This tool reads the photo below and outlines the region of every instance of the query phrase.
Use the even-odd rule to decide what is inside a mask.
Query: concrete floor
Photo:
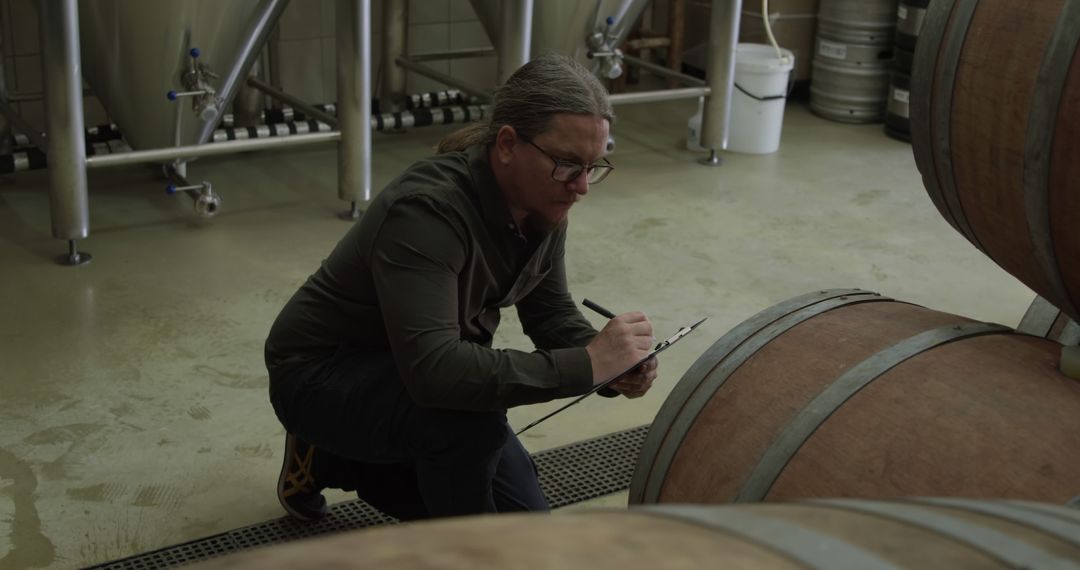
[[[45,172],[25,173],[0,185],[0,568],[79,567],[198,538],[283,515],[273,494],[284,435],[268,404],[261,347],[269,326],[283,304],[348,228],[333,215],[344,207],[336,198],[335,150],[325,149],[241,155],[192,163],[192,179],[209,180],[224,197],[224,212],[208,224],[194,218],[185,197],[167,196],[148,166],[91,174],[91,237],[81,245],[96,257],[87,267],[64,268],[50,261],[65,245],[50,238]],[[858,287],[978,319],[1016,325],[1034,295],[957,235],[937,213],[921,186],[909,146],[883,136],[880,125],[854,126],[819,120],[798,103],[788,106],[781,152],[767,156],[727,155],[723,168],[703,168],[682,144],[694,101],[618,108],[616,171],[572,213],[568,260],[572,291],[617,311],[645,310],[662,336],[705,315],[711,320],[697,333],[665,354],[656,388],[637,401],[592,398],[526,435],[524,444],[535,451],[650,422],[669,391],[699,354],[734,325],[776,302],[820,288]],[[402,135],[376,135],[373,180],[378,189],[452,128],[438,127]],[[495,342],[502,347],[530,349],[511,310]],[[514,409],[510,418],[519,427],[553,408],[555,403]],[[625,505],[625,493],[590,504]]]

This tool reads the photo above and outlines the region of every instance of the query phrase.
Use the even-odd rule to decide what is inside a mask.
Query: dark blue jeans
[[[547,501],[539,485],[534,463],[508,425],[505,410],[478,412],[419,407],[413,402],[399,376],[391,355],[342,348],[332,357],[321,361],[277,359],[268,347],[267,364],[270,374],[270,398],[278,417],[288,431],[316,447],[315,477],[333,487],[355,488],[359,497],[387,514],[403,520],[496,512],[549,510]]]

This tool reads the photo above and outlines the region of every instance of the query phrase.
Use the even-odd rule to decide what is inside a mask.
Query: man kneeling
[[[568,211],[614,168],[604,157],[613,113],[604,88],[586,69],[566,57],[551,55],[531,60],[496,91],[491,124],[469,126],[444,140],[440,155],[415,163],[378,195],[325,261],[288,302],[271,329],[265,348],[272,406],[287,431],[285,460],[278,483],[278,497],[289,514],[308,521],[327,514],[322,488],[356,489],[361,499],[402,520],[492,512],[548,510],[532,461],[506,422],[506,408],[582,394],[646,356],[652,345],[652,325],[642,313],[619,314],[598,333],[578,310],[567,290],[564,259]],[[502,308],[516,306],[523,328],[536,347],[534,353],[491,348]],[[656,376],[655,359],[612,385],[627,397],[643,396]]]

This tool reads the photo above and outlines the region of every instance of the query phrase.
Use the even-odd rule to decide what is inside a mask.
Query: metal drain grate
[[[595,438],[540,452],[533,455],[538,467],[540,484],[552,508],[556,508],[625,490],[629,487],[637,459],[647,433],[648,425]]]
[[[332,507],[329,515],[323,519],[316,522],[304,522],[286,517],[234,530],[227,533],[236,543],[234,550],[241,550],[254,547],[285,542],[302,538],[388,524],[397,524],[397,520],[384,514],[360,500],[354,500],[337,504]]]
[[[625,490],[629,487],[635,465],[648,430],[647,425],[536,453],[532,455],[538,466],[540,483],[552,507],[556,508]],[[234,530],[202,539],[91,567],[87,570],[153,570],[191,563],[255,547],[286,542],[308,537],[388,524],[397,524],[396,519],[389,517],[360,500],[333,504],[329,515],[319,522],[305,523],[286,517]]]

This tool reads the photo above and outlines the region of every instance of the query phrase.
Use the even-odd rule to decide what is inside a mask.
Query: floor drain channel
[[[556,508],[625,490],[629,487],[635,465],[648,429],[647,425],[535,453],[533,457],[538,467],[540,483],[552,507]],[[281,543],[308,537],[388,524],[396,524],[396,520],[358,500],[335,504],[326,518],[314,523],[302,523],[289,518],[276,519],[190,542],[94,566],[87,570],[150,570],[178,566],[259,546]]]

